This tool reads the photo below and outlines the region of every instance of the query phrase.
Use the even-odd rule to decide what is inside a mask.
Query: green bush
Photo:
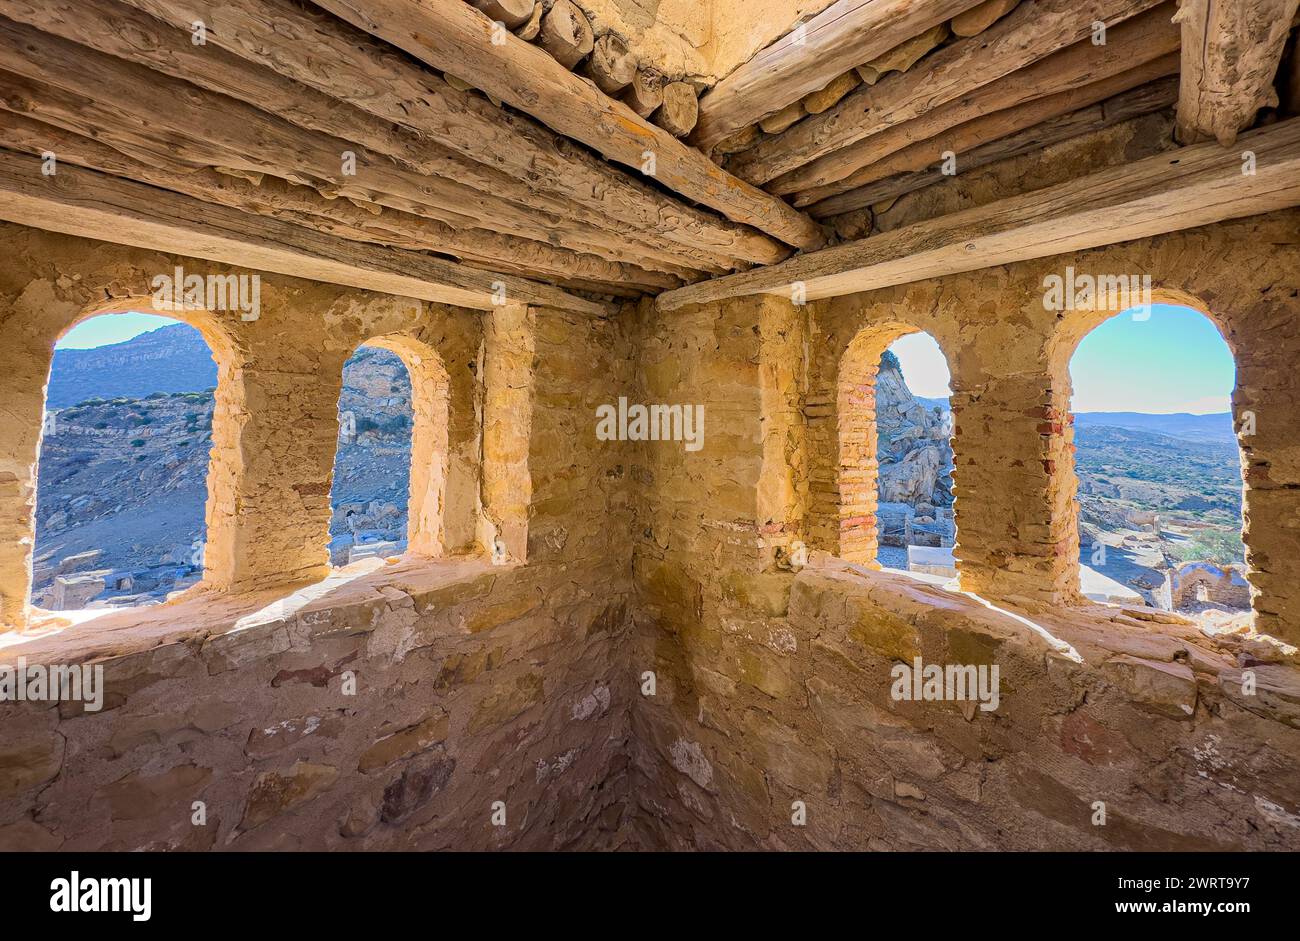
[[[1244,546],[1238,534],[1217,530],[1207,530],[1199,533],[1173,550],[1173,554],[1179,561],[1203,561],[1224,565],[1240,562],[1244,560]]]

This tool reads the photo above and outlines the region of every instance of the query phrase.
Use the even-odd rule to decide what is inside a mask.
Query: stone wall
[[[708,446],[695,455],[663,442],[644,445],[639,510],[636,672],[654,674],[656,695],[641,697],[632,721],[639,840],[670,848],[1300,848],[1300,670],[1294,645],[1300,638],[1295,547],[1300,526],[1296,360],[1300,351],[1300,213],[1286,212],[1063,257],[1049,258],[796,307],[776,295],[641,316],[641,370],[648,400],[697,401],[706,407]],[[1254,412],[1255,435],[1243,438],[1249,566],[1258,628],[1276,640],[1251,635],[1207,637],[1175,616],[1085,604],[1078,596],[1068,360],[1084,333],[1118,311],[1052,311],[1044,307],[1044,277],[1067,266],[1096,274],[1152,274],[1158,299],[1195,305],[1218,324],[1238,363],[1237,413]],[[899,335],[916,329],[934,335],[952,367],[957,547],[963,594],[874,569],[874,436],[871,381],[880,353]],[[1000,666],[1002,696],[994,711],[954,701],[894,701],[891,668],[922,663]],[[807,568],[790,564],[797,541],[814,549]]]
[[[208,511],[208,575],[199,587],[164,607],[114,612],[74,625],[26,608],[32,488],[44,385],[55,338],[83,317],[106,310],[148,309],[148,283],[157,272],[219,273],[208,264],[4,225],[0,290],[5,426],[0,457],[0,586],[14,628],[3,662],[102,665],[106,690],[102,711],[86,711],[80,703],[0,702],[0,849],[372,849],[616,847],[623,844],[631,684],[622,661],[630,629],[631,563],[625,445],[595,442],[591,417],[629,368],[627,341],[613,322],[511,305],[486,314],[264,275],[261,316],[255,323],[209,310],[173,314],[203,329],[221,364]],[[373,560],[330,573],[325,558],[341,364],[358,344],[376,339],[403,356],[412,372],[417,402],[411,502],[412,551],[397,565]]]
[[[0,848],[983,848],[1300,849],[1300,665],[1293,645],[1300,639],[1300,423],[1300,213],[1289,212],[797,307],[774,295],[658,315],[648,302],[605,321],[516,305],[479,313],[265,275],[262,318],[252,323],[199,310],[181,315],[205,332],[221,364],[209,505],[208,577],[173,604],[67,624],[27,608],[31,495],[45,379],[54,339],[85,315],[141,306],[148,278],[182,263],[197,274],[220,270],[197,261],[0,226],[0,372],[7,429],[0,437],[0,591],[14,636],[3,662],[102,664],[108,691],[102,712],[46,703],[0,703]],[[1239,364],[1235,409],[1253,413],[1254,435],[1243,437],[1249,577],[1260,635],[1206,635],[1167,613],[1087,605],[1078,598],[1068,359],[1083,334],[1115,311],[1046,311],[1042,279],[1069,266],[1098,274],[1151,273],[1160,298],[1198,306],[1218,323]],[[912,329],[933,334],[952,366],[958,564],[964,593],[875,569],[873,375],[881,350]],[[426,428],[410,554],[329,572],[324,560],[340,366],[358,343],[377,339],[420,367]],[[692,452],[680,441],[597,441],[595,410],[623,396],[634,402],[704,406],[704,448]],[[895,668],[915,662],[999,668],[998,705],[892,697]]]

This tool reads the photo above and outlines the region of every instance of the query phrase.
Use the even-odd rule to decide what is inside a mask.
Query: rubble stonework
[[[537,308],[475,312],[265,275],[258,321],[194,314],[219,361],[205,582],[173,602],[25,635],[4,654],[34,662],[103,664],[104,708],[92,714],[76,702],[0,702],[0,848],[42,849],[838,848],[847,849],[1300,849],[1300,664],[1294,651],[1248,634],[1208,635],[1164,612],[1084,604],[1078,596],[1067,362],[1078,340],[1110,312],[1045,311],[1041,279],[1056,268],[1150,272],[1161,298],[1196,305],[1218,322],[1239,364],[1236,408],[1255,412],[1256,435],[1244,439],[1249,577],[1259,629],[1294,644],[1300,619],[1296,540],[1300,213],[1293,211],[797,307],[776,294],[657,314],[648,302],[608,319]],[[136,306],[148,275],[175,267],[174,257],[1,225],[0,376],[13,419],[0,443],[0,595],[9,627],[28,626],[31,507],[44,384],[55,338],[85,315]],[[873,370],[890,341],[917,328],[933,334],[952,365],[957,559],[964,594],[872,567],[875,544]],[[427,445],[415,444],[410,520],[425,541],[396,564],[373,558],[330,573],[325,556],[341,365],[357,344],[382,338],[427,363]],[[670,441],[599,441],[595,410],[620,398],[703,406],[710,427],[699,452]],[[917,662],[998,667],[997,709],[967,700],[891,698],[891,668]]]

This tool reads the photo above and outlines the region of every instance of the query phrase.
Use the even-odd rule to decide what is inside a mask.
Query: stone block
[[[1177,719],[1188,719],[1194,714],[1197,700],[1196,679],[1190,667],[1181,663],[1156,661],[1119,654],[1103,663],[1103,672],[1140,705],[1162,715]]]
[[[245,830],[255,828],[284,813],[297,809],[329,790],[338,778],[338,769],[328,765],[299,761],[285,772],[271,771],[258,775],[249,793],[246,809],[240,828]]]
[[[400,759],[412,756],[446,740],[449,726],[449,718],[443,710],[437,709],[420,722],[383,737],[377,741],[361,755],[357,770],[367,773],[380,769]]]

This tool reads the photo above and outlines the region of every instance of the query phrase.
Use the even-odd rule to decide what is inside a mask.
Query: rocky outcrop
[[[887,351],[882,355],[876,382],[876,419],[877,423],[880,500],[886,503],[905,503],[913,506],[948,507],[952,505],[952,422],[950,409],[919,401],[907,387],[899,361],[893,353]]]

